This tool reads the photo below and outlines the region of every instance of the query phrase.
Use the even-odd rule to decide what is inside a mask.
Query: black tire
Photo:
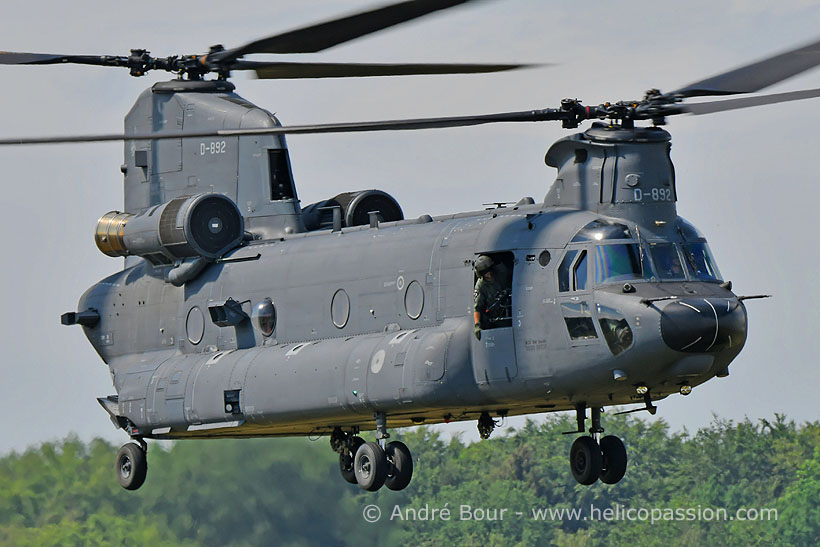
[[[599,477],[601,481],[607,484],[615,484],[621,480],[625,473],[627,465],[627,455],[625,446],[621,439],[612,435],[602,437],[600,444],[603,459],[602,470]]]
[[[344,480],[351,484],[357,484],[357,482],[354,470],[354,458],[358,448],[365,442],[361,437],[355,436],[350,439],[350,450],[342,452],[339,457],[340,471]]]
[[[581,436],[576,439],[571,446],[570,457],[571,470],[574,477],[579,484],[589,485],[593,484],[598,479],[602,466],[602,458],[601,449],[592,437],[586,436]]]
[[[146,454],[138,444],[129,443],[122,446],[117,454],[116,463],[116,470],[119,482],[122,487],[128,490],[136,490],[144,483],[147,472],[147,461]]]
[[[412,479],[413,467],[412,455],[406,445],[399,441],[393,441],[386,445],[386,454],[389,464],[388,474],[385,480],[385,485],[389,490],[400,491],[407,487]]]
[[[387,470],[389,466],[384,452],[378,444],[374,442],[368,442],[361,445],[356,453],[354,461],[354,471],[356,480],[360,487],[368,491],[378,491],[383,485],[387,476]]]

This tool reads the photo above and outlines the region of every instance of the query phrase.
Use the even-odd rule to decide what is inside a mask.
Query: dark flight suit
[[[491,268],[494,275],[493,282],[486,281],[483,276],[479,277],[475,284],[474,295],[474,311],[480,313],[481,320],[480,325],[482,329],[511,326],[510,318],[502,319],[509,311],[510,294],[502,295],[501,293],[510,289],[507,268],[502,264],[497,264]]]

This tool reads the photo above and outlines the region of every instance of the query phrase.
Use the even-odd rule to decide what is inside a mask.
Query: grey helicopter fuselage
[[[178,258],[167,252],[126,259],[126,268],[88,289],[77,308],[97,313],[99,320],[83,326],[88,338],[110,368],[117,395],[99,399],[116,423],[134,436],[154,438],[302,435],[376,429],[375,412],[387,416],[391,427],[477,419],[482,412],[502,416],[655,401],[724,374],[745,343],[747,312],[718,274],[702,235],[676,214],[674,170],[669,155],[669,134],[659,128],[596,127],[556,142],[545,158],[559,173],[542,204],[525,199],[513,206],[432,218],[385,220],[373,213],[365,225],[331,225],[303,218],[291,176],[284,137],[265,135],[126,142],[125,211],[143,222],[164,203],[202,194],[222,194],[237,204],[247,236],[235,247],[175,278],[171,272],[191,266],[197,257]],[[235,95],[225,82],[166,82],[144,92],[126,120],[126,132],[277,126],[276,118]],[[473,335],[474,260],[483,253],[511,269],[510,326],[484,330],[479,341]]]

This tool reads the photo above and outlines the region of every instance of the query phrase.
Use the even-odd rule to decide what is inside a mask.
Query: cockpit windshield
[[[595,261],[596,283],[601,284],[633,280],[651,276],[651,272],[645,272],[642,263],[642,254],[638,244],[615,244],[613,245],[597,245],[596,250]]]
[[[694,281],[721,282],[722,278],[704,237],[690,224],[679,217],[675,236],[669,238],[678,241],[643,241],[636,227],[637,241],[631,237],[632,230],[624,224],[601,219],[590,222],[575,235],[558,269],[558,280],[559,292],[584,291],[593,278],[596,285],[644,280],[652,282],[665,281]]]
[[[650,245],[650,253],[654,264],[657,277],[662,280],[680,280],[685,279],[685,274],[683,266],[675,244],[671,243],[654,243]]]
[[[705,281],[721,281],[722,277],[718,269],[707,244],[703,242],[683,243],[683,250],[689,272],[691,276],[697,279]]]

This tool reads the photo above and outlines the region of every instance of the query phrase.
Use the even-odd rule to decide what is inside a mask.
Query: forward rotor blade
[[[820,40],[812,43],[711,77],[688,85],[669,94],[684,97],[719,95],[755,92],[803,72],[820,64]]]
[[[38,65],[72,63],[75,64],[98,65],[105,66],[115,65],[120,58],[112,56],[69,55],[59,54],[25,53],[23,52],[0,52],[0,64],[9,65]]]
[[[559,109],[545,109],[481,115],[362,122],[285,126],[270,128],[225,130],[193,132],[168,132],[125,135],[121,134],[107,134],[76,136],[67,136],[0,139],[0,146],[13,145],[48,144],[117,141],[132,140],[157,140],[219,136],[226,137],[230,136],[263,135],[341,133],[429,129],[438,128],[461,127],[504,122],[531,122],[557,120],[566,117],[566,112]]]
[[[258,79],[290,79],[363,77],[432,74],[455,74],[486,73],[499,72],[542,65],[520,64],[371,64],[349,63],[261,62],[251,62],[239,61],[233,69],[255,70]]]
[[[357,38],[391,27],[437,11],[446,9],[476,0],[409,0],[380,8],[347,16],[261,39],[236,48],[231,49],[209,56],[217,63],[224,64],[248,54],[259,53],[314,53]]]
[[[66,62],[70,56],[58,54],[46,54],[15,52],[0,52],[0,64],[12,65],[23,64],[53,64]]]
[[[805,90],[750,97],[744,97],[719,101],[714,101],[682,105],[672,108],[679,108],[681,113],[690,113],[696,115],[701,115],[746,108],[765,105],[806,99],[820,97],[820,88]]]

